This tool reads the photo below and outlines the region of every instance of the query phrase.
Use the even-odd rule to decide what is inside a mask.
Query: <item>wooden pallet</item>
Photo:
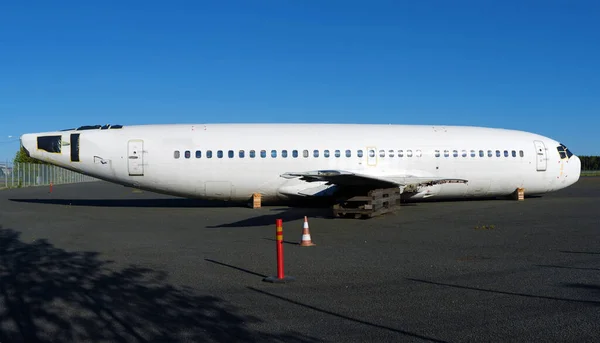
[[[401,193],[399,188],[390,188],[386,189],[377,189],[369,191],[367,195],[363,196],[354,196],[338,203],[333,206],[333,213],[334,217],[370,218],[394,211],[399,208],[401,200]]]

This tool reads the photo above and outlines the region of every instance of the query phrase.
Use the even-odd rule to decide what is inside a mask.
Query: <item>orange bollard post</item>
[[[282,219],[276,219],[276,245],[277,267],[277,276],[272,276],[264,278],[263,281],[267,282],[276,283],[285,283],[294,281],[295,279],[294,277],[284,276],[284,269],[283,246],[283,230]]]

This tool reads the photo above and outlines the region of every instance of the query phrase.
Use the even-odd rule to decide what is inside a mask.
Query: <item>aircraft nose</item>
[[[570,160],[569,163],[570,173],[569,177],[572,184],[576,183],[579,180],[581,172],[581,161],[577,156],[573,155]]]

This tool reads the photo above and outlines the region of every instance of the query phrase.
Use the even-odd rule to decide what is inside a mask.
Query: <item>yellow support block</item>
[[[524,188],[517,188],[515,192],[515,199],[519,201],[523,201],[524,199]]]
[[[253,193],[252,200],[252,208],[260,208],[261,206],[261,194],[259,193]]]

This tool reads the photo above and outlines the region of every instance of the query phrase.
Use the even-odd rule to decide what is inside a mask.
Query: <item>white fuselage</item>
[[[112,182],[183,197],[229,200],[249,200],[253,193],[261,193],[264,200],[286,199],[318,184],[295,179],[281,178],[283,173],[319,170],[340,170],[381,177],[401,183],[408,177],[437,177],[467,179],[468,183],[449,183],[422,187],[411,199],[502,196],[511,194],[518,188],[524,188],[527,194],[540,194],[558,190],[577,182],[580,174],[580,161],[576,156],[562,157],[557,149],[559,142],[536,134],[512,130],[472,127],[442,126],[329,124],[176,124],[170,125],[146,125],[117,128],[73,130],[22,135],[21,142],[32,157]],[[42,137],[60,136],[61,147],[52,151]]]

